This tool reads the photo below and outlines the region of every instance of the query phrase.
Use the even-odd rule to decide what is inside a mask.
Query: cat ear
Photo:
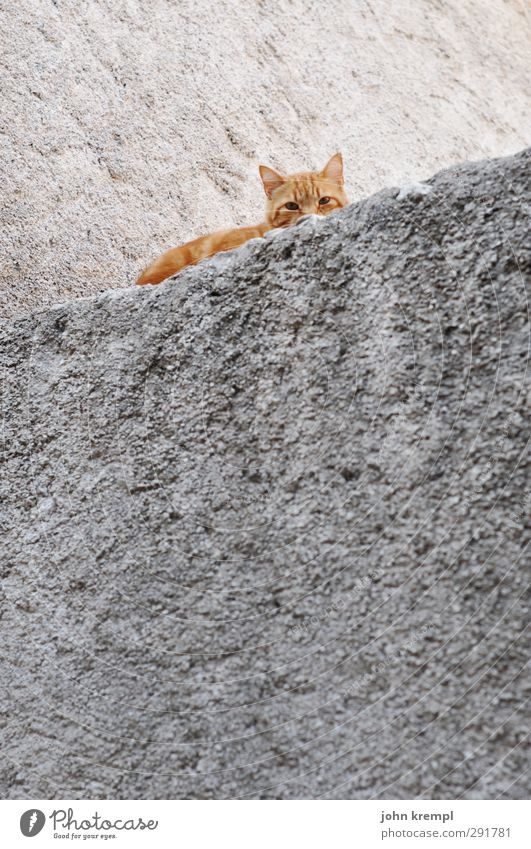
[[[260,165],[259,170],[264,189],[265,192],[268,198],[271,198],[272,192],[277,188],[286,182],[286,178],[267,166]]]
[[[340,185],[343,185],[343,163],[342,154],[338,152],[330,159],[320,174],[325,178],[333,181]]]

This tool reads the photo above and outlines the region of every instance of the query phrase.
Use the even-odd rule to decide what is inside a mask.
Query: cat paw
[[[398,201],[409,199],[414,201],[418,201],[432,192],[432,187],[426,184],[413,182],[403,185],[398,191],[396,197]]]

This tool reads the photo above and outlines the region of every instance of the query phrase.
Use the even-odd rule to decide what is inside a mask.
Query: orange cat
[[[186,266],[194,264],[219,252],[231,250],[256,237],[261,237],[270,230],[294,225],[303,215],[312,214],[324,215],[349,204],[343,188],[343,165],[341,153],[336,153],[321,172],[301,172],[286,177],[265,166],[260,166],[259,171],[267,198],[265,223],[219,231],[209,235],[200,237],[165,252],[142,272],[137,281],[139,285],[158,283],[182,270]]]

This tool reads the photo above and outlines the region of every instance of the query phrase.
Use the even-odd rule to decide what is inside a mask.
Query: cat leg
[[[177,273],[188,265],[193,264],[195,260],[187,244],[179,247],[168,250],[159,257],[145,269],[142,272],[136,281],[137,285],[156,284]]]
[[[268,224],[255,225],[219,231],[190,241],[179,247],[168,250],[144,270],[136,281],[138,285],[157,284],[174,275],[186,267],[213,256],[218,253],[232,250],[247,242],[252,238],[263,237],[267,231],[271,229]]]

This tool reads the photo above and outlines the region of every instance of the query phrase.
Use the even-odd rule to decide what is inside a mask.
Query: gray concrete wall
[[[399,197],[392,189],[316,223],[312,220],[191,269],[161,287],[110,292],[43,311],[4,326],[1,335],[3,390],[0,709],[2,727],[0,793],[3,797],[152,797],[521,798],[528,794],[525,702],[530,680],[523,670],[529,654],[526,562],[529,541],[528,408],[529,152],[509,159],[460,167],[435,176],[430,194]]]

